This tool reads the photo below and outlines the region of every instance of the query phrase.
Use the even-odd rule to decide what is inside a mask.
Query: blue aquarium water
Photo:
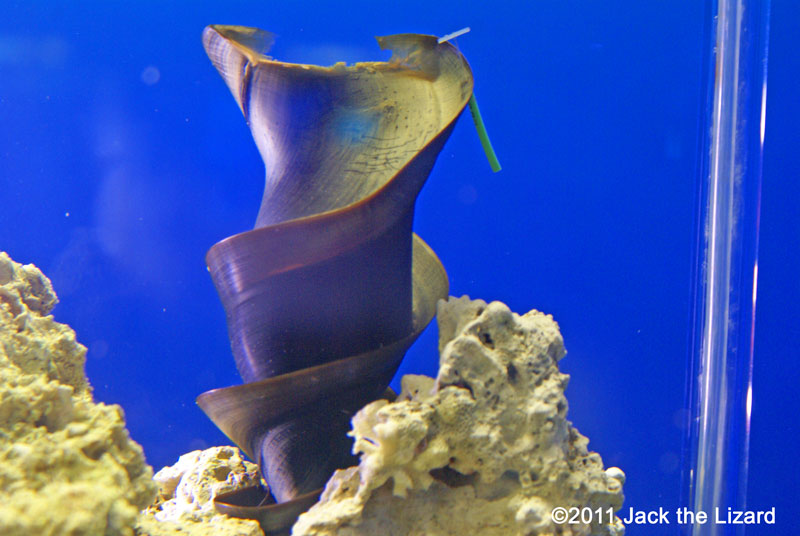
[[[200,44],[201,31],[210,23],[258,26],[278,34],[271,54],[279,60],[322,64],[387,59],[372,36],[408,32],[443,35],[469,25],[472,31],[456,40],[471,65],[483,117],[504,170],[492,173],[469,115],[459,121],[416,205],[415,230],[439,255],[449,274],[451,294],[503,301],[519,313],[535,308],[555,315],[569,353],[560,366],[569,375],[569,417],[608,465],[626,471],[624,510],[675,510],[680,503],[682,442],[686,432],[685,388],[688,357],[694,202],[701,129],[704,3],[665,6],[627,0],[615,3],[563,1],[473,3],[405,1],[401,6],[372,2],[4,2],[0,24],[0,247],[18,262],[36,264],[49,276],[60,299],[54,318],[72,326],[88,349],[86,371],[98,400],[123,406],[132,437],[143,445],[149,463],[158,469],[189,450],[230,443],[194,404],[195,396],[209,389],[240,383],[230,351],[223,310],[203,261],[207,250],[221,239],[253,227],[263,191],[264,166],[240,111]],[[800,134],[800,60],[796,54],[800,10],[794,3],[777,0],[772,7],[754,368],[748,509],[776,509],[777,525],[749,527],[747,535],[791,534],[800,524],[795,446],[799,443],[800,322]],[[429,328],[407,355],[399,373],[436,374],[436,328]],[[674,524],[629,527],[629,534],[678,534]]]

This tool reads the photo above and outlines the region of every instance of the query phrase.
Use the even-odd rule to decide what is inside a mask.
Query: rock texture
[[[558,327],[551,317],[534,310],[520,317],[498,302],[488,304],[463,298],[439,302],[440,358],[439,377],[405,376],[396,402],[378,401],[364,407],[353,419],[354,450],[362,455],[360,465],[336,472],[327,485],[320,502],[298,520],[291,533],[297,536],[362,535],[442,536],[470,534],[544,536],[619,536],[625,531],[617,517],[585,524],[556,524],[550,514],[554,507],[618,510],[622,506],[624,473],[617,468],[604,469],[599,455],[587,449],[588,440],[567,421],[566,376],[558,371],[558,361],[566,354]],[[232,447],[219,447],[183,455],[175,466],[162,469],[153,479],[140,447],[128,437],[121,408],[94,402],[84,372],[85,348],[76,342],[74,332],[48,315],[57,300],[49,281],[34,265],[20,266],[0,251],[0,533],[4,536],[132,536],[171,536],[180,535],[261,536],[257,522],[227,518],[214,512],[213,499],[217,494],[251,485],[258,477],[257,468]],[[156,481],[161,491],[155,503],[140,515],[156,494]]]
[[[361,453],[361,465],[336,472],[327,485],[319,503],[299,518],[291,533],[296,536],[404,535],[576,535],[619,536],[625,531],[618,517],[588,524],[556,524],[549,515],[554,507],[586,507],[617,510],[622,506],[624,473],[615,467],[604,472],[601,456],[586,449],[588,442],[566,419],[567,403],[564,392],[569,377],[558,370],[558,362],[565,354],[562,337],[552,317],[533,310],[520,317],[498,302],[471,301],[466,297],[439,303],[441,361],[437,379],[409,375],[402,379],[402,391],[396,402],[378,401],[363,408],[353,419],[354,451]]]
[[[156,503],[145,511],[137,526],[137,534],[144,536],[263,536],[257,521],[230,518],[216,513],[214,509],[213,500],[216,495],[254,485],[259,479],[258,466],[244,460],[240,451],[234,447],[213,447],[202,451],[195,451],[181,456],[175,465],[161,469],[154,477],[159,486],[159,495]]]
[[[84,373],[86,348],[76,342],[74,332],[66,325],[57,323],[48,314],[58,301],[49,280],[33,265],[21,266],[0,251],[0,423],[0,534],[7,536],[74,536],[131,535],[139,510],[151,502],[157,488],[151,479],[152,470],[146,465],[141,447],[129,438],[122,411],[118,406],[95,403]]]

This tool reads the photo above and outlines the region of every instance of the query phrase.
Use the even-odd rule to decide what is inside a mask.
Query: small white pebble
[[[610,467],[605,470],[606,475],[611,478],[618,480],[621,484],[625,484],[625,477],[626,479],[624,472],[620,468],[616,467]]]

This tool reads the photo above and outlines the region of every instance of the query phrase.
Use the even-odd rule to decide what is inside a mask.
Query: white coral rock
[[[262,532],[257,521],[230,518],[216,513],[213,500],[217,495],[252,486],[259,481],[257,465],[245,460],[237,447],[224,446],[195,451],[182,455],[175,465],[161,469],[153,478],[159,485],[159,500],[144,512],[137,526],[137,533],[141,536],[170,536],[174,535],[193,536],[261,536]]]
[[[49,280],[33,265],[22,266],[0,251],[0,532],[3,536],[60,535],[132,535],[138,511],[152,501],[156,486],[151,480],[152,470],[145,462],[141,447],[129,438],[121,408],[94,402],[84,372],[86,348],[76,342],[75,334],[68,326],[55,322],[49,314],[57,299]]]
[[[566,420],[567,402],[564,393],[569,377],[559,372],[557,363],[565,354],[562,337],[553,318],[535,310],[519,317],[498,301],[490,304],[465,297],[439,302],[440,368],[437,379],[414,376],[403,377],[402,391],[395,402],[378,401],[365,406],[353,419],[354,451],[361,454],[360,466],[335,472],[318,503],[299,518],[291,533],[296,536],[359,535],[509,535],[618,536],[625,532],[618,519],[585,525],[555,525],[549,513],[556,507],[621,508],[624,473],[616,467],[604,472],[601,457],[587,449],[588,440]]]

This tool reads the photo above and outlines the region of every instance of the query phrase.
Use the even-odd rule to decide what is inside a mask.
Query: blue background
[[[678,504],[689,303],[693,200],[701,102],[702,6],[675,2],[665,5],[639,1],[405,2],[403,9],[376,2],[5,2],[0,20],[0,246],[18,262],[35,263],[51,278],[61,301],[53,314],[70,325],[89,349],[86,370],[98,400],[123,405],[132,436],[144,446],[148,460],[157,469],[190,450],[228,442],[193,403],[196,394],[239,382],[230,353],[223,314],[203,261],[206,250],[220,239],[253,227],[263,186],[263,165],[236,104],[200,46],[200,32],[210,23],[254,25],[279,34],[271,54],[280,60],[313,63],[385,59],[371,36],[404,32],[444,34],[469,25],[473,31],[457,41],[475,73],[475,91],[504,171],[491,174],[469,117],[461,119],[418,200],[415,229],[438,253],[449,273],[452,294],[502,300],[518,313],[534,308],[553,314],[561,326],[568,352],[561,369],[570,374],[570,418],[608,465],[619,465],[627,474],[626,507],[674,509]],[[778,527],[756,527],[747,534],[782,534],[800,524],[794,451],[798,442],[800,317],[799,121],[800,57],[796,54],[800,12],[793,2],[775,1],[772,12],[755,362],[749,507],[777,509]],[[429,329],[403,362],[402,372],[436,374],[436,329]],[[630,528],[630,534],[676,534],[675,526]]]

